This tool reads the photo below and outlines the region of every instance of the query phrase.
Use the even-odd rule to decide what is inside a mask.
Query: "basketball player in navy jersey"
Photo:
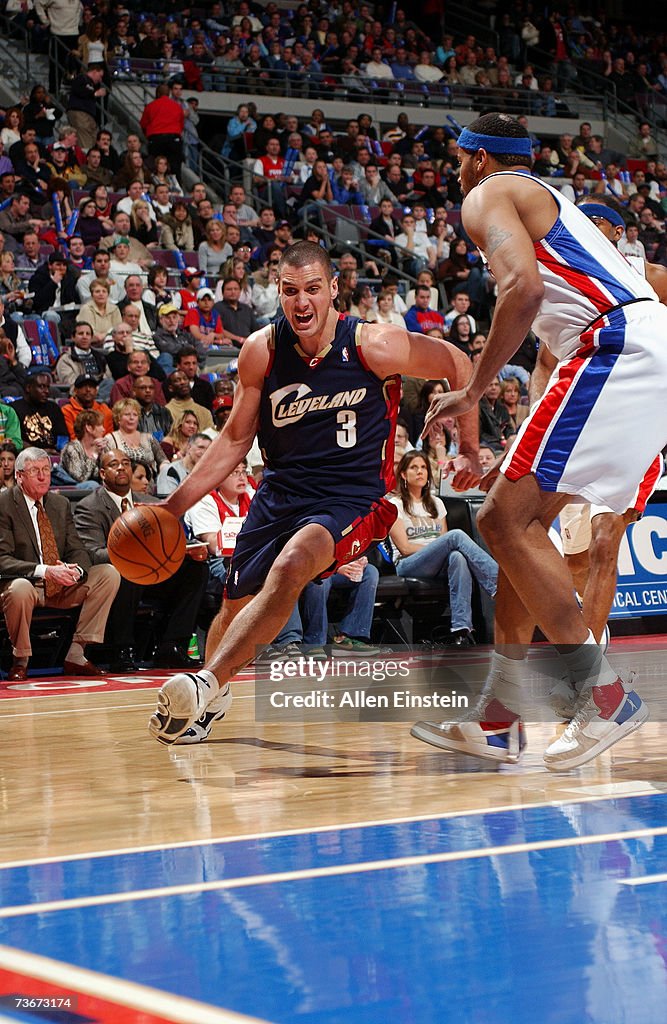
[[[436,746],[501,762],[517,762],[523,745],[521,717],[521,665],[535,622],[557,649],[578,692],[576,712],[569,726],[547,749],[543,759],[550,770],[578,768],[644,723],[649,713],[629,678],[621,678],[605,659],[576,602],[568,568],[548,537],[548,528],[572,494],[624,513],[659,449],[667,443],[667,410],[656,382],[667,378],[667,312],[653,289],[601,235],[585,215],[543,180],[529,176],[533,156],[527,131],[508,115],[487,113],[463,130],[458,139],[465,230],[487,259],[498,285],[498,299],[487,343],[464,390],[438,397],[430,407],[424,430],[450,415],[461,415],[475,407],[488,384],[517,349],[531,326],[559,363],[538,405],[532,410],[505,459],[477,520],[500,570],[496,600],[496,646],[484,694],[464,722],[420,723],[413,727],[413,735]]]
[[[383,496],[393,488],[393,447],[401,375],[448,379],[453,386],[464,387],[470,377],[471,363],[455,346],[391,325],[370,324],[338,314],[333,305],[338,288],[327,253],[318,245],[304,240],[286,249],[279,266],[279,291],[284,316],[246,339],[239,358],[239,382],[229,422],[196,467],[165,504],[179,517],[244,459],[257,433],[265,458],[264,476],[237,541],[228,575],[223,608],[209,630],[206,668],[198,673],[176,675],[163,686],[148,729],[161,742],[174,743],[190,729],[205,739],[213,721],[223,716],[231,701],[229,680],[278,634],[307,583],[362,555],[374,542],[385,537],[397,511]],[[459,418],[460,454],[454,461],[454,485],[464,487],[477,476],[478,413],[475,405]]]

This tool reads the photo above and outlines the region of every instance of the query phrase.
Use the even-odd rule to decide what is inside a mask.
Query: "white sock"
[[[87,659],[86,658],[83,645],[79,642],[73,641],[67,654],[65,660],[77,665],[84,665]]]
[[[203,678],[206,683],[211,687],[211,698],[213,698],[218,692],[220,688],[217,678],[211,671],[205,669],[201,669],[196,672],[196,674],[199,678]]]
[[[506,708],[520,715],[521,703],[521,686],[523,670],[523,661],[509,658],[494,650],[485,689],[492,693]]]
[[[590,630],[584,643],[576,647],[560,647],[559,652],[567,668],[572,683],[579,692],[597,686],[611,685],[617,680],[618,675],[609,664],[606,658],[602,655],[601,648]]]

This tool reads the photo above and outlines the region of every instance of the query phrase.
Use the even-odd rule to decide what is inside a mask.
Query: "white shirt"
[[[204,534],[217,533],[221,528],[221,521],[217,504],[210,494],[205,496],[193,505],[185,514],[185,522],[195,535],[199,540]]]
[[[130,196],[126,196],[118,202],[116,208],[116,212],[122,212],[130,216],[132,211],[133,201]],[[156,221],[157,219],[155,211],[151,202],[149,200],[149,212],[151,220]]]
[[[401,522],[405,528],[408,541],[420,547],[425,547],[443,534],[442,519],[446,520],[446,512],[445,505],[439,497],[433,495],[437,513],[437,518],[432,518],[421,503],[413,501],[411,514],[407,513],[399,496],[388,496],[388,500],[398,508],[397,521]],[[394,544],[394,562],[398,563],[403,557]]]
[[[134,507],[134,504],[131,490],[124,495],[118,495],[106,489],[106,493],[117,506],[120,513],[122,513],[122,504],[123,500],[127,500],[129,504],[126,511]]]

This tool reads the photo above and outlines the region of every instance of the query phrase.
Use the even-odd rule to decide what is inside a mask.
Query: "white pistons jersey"
[[[545,290],[540,310],[533,324],[534,332],[558,360],[566,359],[587,346],[600,344],[598,329],[604,326],[604,314],[617,307],[641,299],[659,300],[652,287],[611,244],[583,212],[551,186],[540,180],[519,172],[507,171],[491,175],[480,184],[500,174],[511,174],[526,179],[526,187],[547,190],[554,198],[558,207],[558,216],[549,233],[542,239],[533,243],[539,271]],[[589,324],[596,328],[587,335]]]
[[[559,214],[545,238],[533,243],[539,270],[545,291],[533,329],[559,361],[545,392],[524,423],[500,470],[511,482],[533,473],[543,490],[578,495],[592,504],[603,505],[620,514],[634,505],[640,485],[659,452],[667,443],[667,402],[663,399],[667,374],[667,311],[646,279],[639,274],[578,208],[545,183],[522,174],[527,189],[546,189],[554,196]]]

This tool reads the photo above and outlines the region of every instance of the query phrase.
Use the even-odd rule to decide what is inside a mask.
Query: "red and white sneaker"
[[[612,684],[605,686],[595,686],[584,691],[578,698],[575,715],[561,735],[549,745],[544,755],[545,766],[552,771],[564,771],[578,767],[592,760],[601,753],[633,732],[649,718],[649,710],[634,689],[635,673],[630,673],[628,682],[620,677]]]
[[[525,731],[521,718],[502,704],[492,693],[482,699],[464,718],[455,722],[430,723],[419,721],[411,729],[412,736],[439,748],[454,752],[466,754],[500,763],[517,763],[526,744]]]

